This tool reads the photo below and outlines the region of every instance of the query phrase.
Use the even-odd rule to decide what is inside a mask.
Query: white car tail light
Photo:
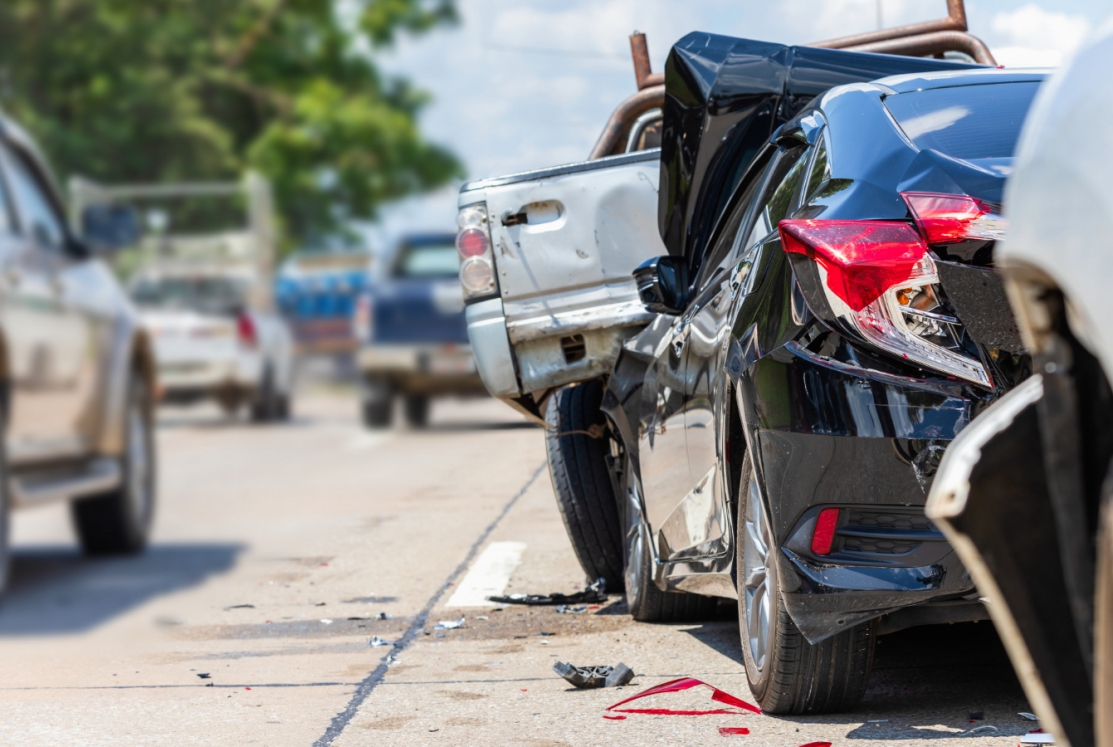
[[[237,335],[241,344],[249,348],[254,348],[258,346],[258,331],[255,323],[251,316],[245,313],[240,315],[237,320]]]
[[[993,384],[986,367],[962,346],[963,329],[960,321],[943,306],[934,262],[923,237],[908,223],[881,221],[823,220],[784,220],[778,225],[783,247],[789,255],[801,255],[811,260],[818,271],[819,283],[832,315],[846,324],[864,340],[899,357],[987,387]]]
[[[488,217],[485,204],[481,203],[463,207],[459,212],[457,219],[459,230],[456,240],[456,244],[460,257],[460,265],[459,276],[466,300],[472,300],[497,293],[493,254],[491,248]]]

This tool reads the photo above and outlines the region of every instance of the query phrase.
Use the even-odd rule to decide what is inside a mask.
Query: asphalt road
[[[508,577],[506,592],[575,591],[585,583],[564,534],[543,463],[542,433],[492,400],[437,404],[429,430],[370,433],[359,426],[351,396],[324,393],[301,399],[294,423],[265,427],[223,420],[214,410],[167,411],[160,417],[161,495],[155,543],[143,557],[87,560],[77,552],[63,506],[16,515],[13,584],[0,612],[0,745],[493,745],[703,744],[732,739],[756,745],[859,744],[1015,745],[1032,724],[1015,715],[1029,708],[989,623],[907,631],[882,638],[868,696],[855,713],[795,718],[748,715],[603,717],[606,706],[653,685],[686,675],[749,700],[732,606],[724,603],[719,619],[700,624],[652,625],[632,623],[619,596],[583,614],[558,614],[551,608],[446,607]],[[576,691],[550,671],[557,660],[583,665],[627,663],[639,676],[622,690]],[[656,707],[700,710],[712,705],[700,688],[641,702]],[[749,736],[720,737],[720,726],[748,727]],[[435,630],[437,621],[462,619],[462,628]],[[374,635],[393,645],[369,646]]]

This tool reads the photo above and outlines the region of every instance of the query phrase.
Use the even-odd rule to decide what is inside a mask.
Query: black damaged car
[[[649,261],[634,273],[643,302],[659,316],[626,344],[609,379],[575,386],[560,399],[562,409],[602,407],[610,435],[607,454],[623,536],[627,601],[636,620],[691,620],[709,613],[716,597],[738,599],[743,656],[752,693],[766,713],[841,711],[854,706],[865,692],[878,635],[916,625],[988,619],[969,575],[922,509],[936,467],[947,444],[989,404],[1030,375],[1030,367],[993,262],[993,243],[1003,235],[1002,191],[1023,119],[1044,76],[957,63],[775,45],[692,33],[675,46],[667,63],[659,222],[669,255]]]

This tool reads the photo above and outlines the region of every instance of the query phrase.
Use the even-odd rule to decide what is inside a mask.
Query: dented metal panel
[[[459,204],[485,203],[491,219],[491,236],[506,334],[519,378],[521,395],[604,375],[611,370],[622,341],[654,318],[640,302],[631,271],[643,260],[666,253],[656,229],[658,162],[655,151],[464,185]]]

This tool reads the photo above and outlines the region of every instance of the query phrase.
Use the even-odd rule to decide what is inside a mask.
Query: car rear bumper
[[[948,444],[968,423],[983,401],[976,390],[949,382],[933,382],[843,365],[789,345],[785,351],[759,360],[744,385],[750,387],[749,402],[758,404],[749,421],[760,425],[753,431],[756,467],[760,470],[773,534],[780,551],[778,570],[787,610],[808,640],[814,642],[857,624],[912,605],[970,596],[975,590],[969,574],[941,532],[924,517],[923,508],[939,462]],[[825,557],[812,552],[811,540],[817,517],[823,508],[840,508],[836,542]]]

